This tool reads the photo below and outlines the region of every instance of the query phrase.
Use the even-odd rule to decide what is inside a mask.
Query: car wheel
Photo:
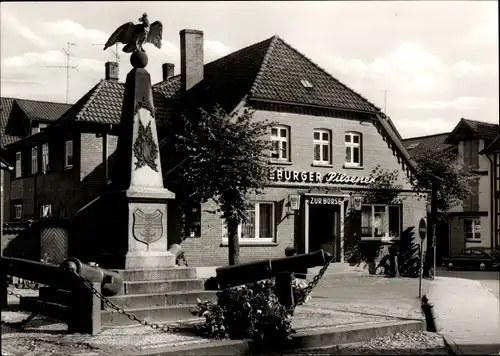
[[[483,271],[486,269],[486,264],[484,263],[480,263],[479,268],[482,272]]]
[[[449,262],[447,266],[448,270],[452,270],[454,268],[453,263]]]

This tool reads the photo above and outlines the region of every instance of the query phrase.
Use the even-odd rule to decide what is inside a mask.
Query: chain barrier
[[[317,285],[321,279],[331,263],[334,261],[333,255],[325,264],[318,273],[313,279],[312,281],[308,283],[307,287],[306,288],[305,287],[303,292],[298,299],[295,305],[298,306],[303,304],[309,295],[312,291]]]
[[[21,321],[17,322],[9,322],[2,320],[1,321],[1,325],[3,325],[14,328],[24,329],[27,323],[28,323],[33,320],[40,314],[40,310],[41,306],[39,306],[36,310],[31,313],[27,318]],[[11,290],[7,289],[7,295],[11,295],[19,299],[24,296]],[[39,289],[34,289],[37,290]]]
[[[182,329],[176,326],[166,325],[162,325],[155,323],[149,322],[145,320],[140,319],[133,314],[126,312],[125,310],[114,303],[93,287],[92,282],[90,282],[82,276],[72,269],[68,270],[78,277],[84,284],[86,288],[87,288],[103,302],[108,306],[120,314],[125,316],[131,320],[141,324],[141,325],[150,327],[153,329],[168,332],[178,331]]]

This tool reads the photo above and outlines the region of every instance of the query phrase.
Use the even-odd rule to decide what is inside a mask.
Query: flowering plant
[[[193,315],[206,318],[200,330],[207,336],[213,338],[221,338],[228,337],[232,339],[244,339],[249,338],[263,342],[273,342],[288,339],[294,331],[291,326],[291,318],[293,314],[293,308],[287,308],[280,304],[275,292],[275,285],[274,278],[257,282],[225,289],[217,293],[217,303],[198,300],[197,305],[191,312]],[[307,281],[294,279],[292,287],[295,300],[305,292]]]

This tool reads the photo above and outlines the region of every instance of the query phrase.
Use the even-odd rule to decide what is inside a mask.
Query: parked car
[[[455,268],[468,268],[484,270],[489,269],[497,269],[500,265],[500,251],[492,248],[482,247],[472,247],[463,249],[459,255],[448,257],[443,257],[442,260],[444,266],[451,270]]]

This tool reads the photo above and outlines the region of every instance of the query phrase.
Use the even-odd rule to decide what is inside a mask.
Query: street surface
[[[500,271],[490,271],[468,270],[448,270],[445,268],[439,267],[436,274],[437,276],[462,278],[474,280],[480,282],[482,286],[488,290],[498,298],[500,299],[499,295],[500,293]]]

